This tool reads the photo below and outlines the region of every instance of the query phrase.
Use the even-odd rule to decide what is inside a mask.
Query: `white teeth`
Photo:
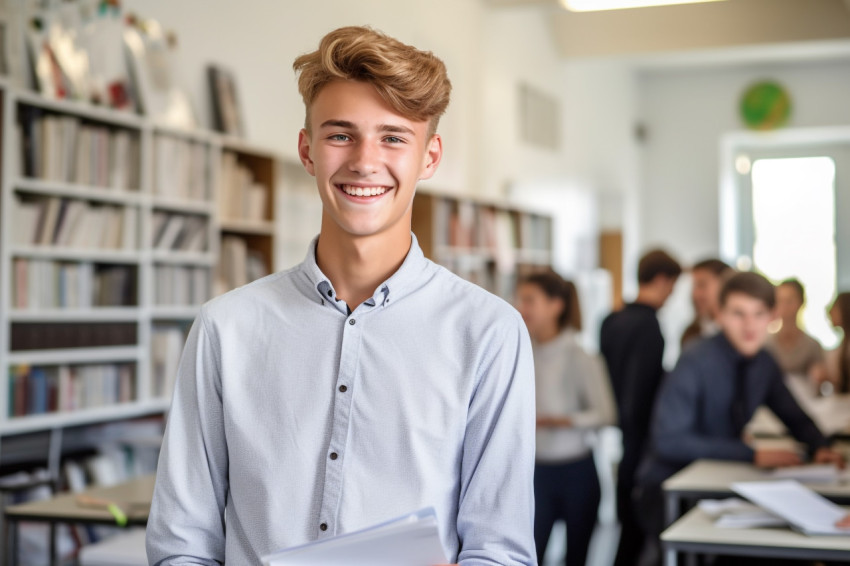
[[[386,187],[358,187],[350,185],[339,185],[345,193],[352,196],[376,196],[384,194],[389,189]]]

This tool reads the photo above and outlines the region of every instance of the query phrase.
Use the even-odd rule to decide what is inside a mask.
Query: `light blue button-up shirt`
[[[315,261],[315,241],[303,263],[216,298],[204,306],[189,335],[180,366],[160,459],[147,533],[147,556],[153,565],[256,565],[262,555],[288,547],[356,530],[426,506],[436,507],[444,548],[461,565],[536,565],[532,528],[535,425],[533,364],[527,331],[518,313],[509,304],[426,259],[415,238],[403,265],[351,314]]]

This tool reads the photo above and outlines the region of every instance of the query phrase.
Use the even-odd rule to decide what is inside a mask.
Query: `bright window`
[[[839,341],[827,318],[826,309],[836,292],[835,162],[829,157],[809,157],[805,158],[759,159],[752,165],[752,180],[754,239],[753,261],[756,268],[775,283],[796,276],[806,289],[806,304],[802,310],[800,324],[810,334],[820,341],[825,348],[833,348]]]

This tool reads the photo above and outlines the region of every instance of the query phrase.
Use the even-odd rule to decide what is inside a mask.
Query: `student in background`
[[[559,520],[566,521],[567,545],[566,566],[584,566],[591,537],[596,524],[600,499],[600,486],[592,452],[593,431],[603,426],[614,424],[614,403],[602,361],[587,354],[580,345],[576,334],[581,328],[580,307],[575,286],[552,271],[531,275],[521,282],[517,290],[517,305],[531,336],[535,370],[537,411],[536,460],[534,482],[536,511],[534,531],[538,561],[541,565],[554,523]]]
[[[600,347],[608,368],[617,404],[618,419],[623,439],[623,456],[618,469],[617,486],[617,509],[621,527],[620,542],[614,566],[630,566],[634,564],[643,546],[643,534],[634,517],[632,499],[635,474],[646,444],[651,413],[657,391],[663,375],[664,340],[656,314],[668,299],[682,270],[680,264],[664,251],[654,250],[641,257],[638,268],[639,291],[636,300],[619,311],[611,314],[604,320],[601,328]]]
[[[843,292],[838,295],[829,310],[830,319],[834,327],[842,330],[842,340],[837,348],[829,353],[827,360],[828,373],[837,393],[850,393],[850,292]]]
[[[765,346],[768,352],[773,355],[782,371],[788,376],[800,376],[806,378],[815,392],[827,378],[827,372],[823,350],[819,342],[803,331],[798,324],[798,315],[805,301],[805,292],[801,283],[795,279],[789,279],[780,283],[776,288],[776,315],[781,321],[781,329],[775,334],[769,334]]]
[[[807,446],[809,458],[818,463],[833,463],[843,467],[842,457],[829,448],[827,440],[809,417],[799,406],[785,385],[782,372],[773,358],[764,348],[775,305],[774,286],[762,276],[754,273],[738,273],[725,283],[720,296],[720,313],[721,333],[694,345],[683,353],[675,368],[665,379],[654,410],[650,448],[639,472],[639,487],[636,507],[650,539],[656,541],[664,526],[661,484],[664,480],[694,461],[702,458],[752,462],[764,468],[798,465],[803,461],[797,452],[773,449],[754,449],[745,442],[742,435],[745,426],[759,406],[765,405],[775,413],[796,439]]]
[[[692,299],[695,315],[693,322],[686,328],[681,338],[681,345],[683,346],[698,339],[712,336],[719,332],[719,326],[716,320],[719,309],[718,297],[724,278],[730,275],[734,270],[724,262],[715,258],[710,258],[697,263],[691,268],[692,280]]]

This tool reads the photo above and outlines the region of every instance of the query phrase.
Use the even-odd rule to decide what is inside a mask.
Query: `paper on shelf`
[[[428,508],[361,530],[284,550],[262,557],[263,566],[431,566],[447,563],[446,555],[441,543],[435,510]]]
[[[700,500],[697,507],[712,519],[716,527],[723,528],[747,528],[768,527],[787,526],[788,522],[751,503],[738,498],[730,498],[722,500]]]
[[[835,523],[846,515],[846,511],[798,482],[790,480],[754,482],[741,482],[732,484],[732,490],[764,509],[784,519],[796,530],[808,535],[849,535],[849,530],[836,528]]]

